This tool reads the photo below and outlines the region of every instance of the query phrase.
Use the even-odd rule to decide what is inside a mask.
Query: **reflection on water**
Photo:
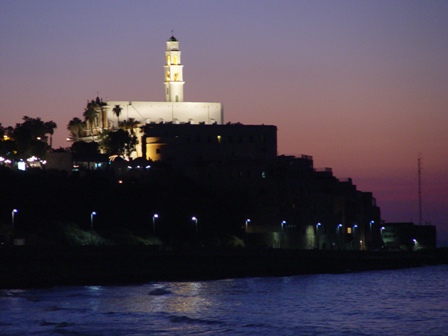
[[[443,335],[448,328],[448,283],[445,279],[448,274],[448,265],[411,269],[332,275],[313,275],[277,278],[254,278],[197,282],[167,282],[128,286],[114,286],[62,287],[39,290],[0,290],[0,334],[7,335],[67,334],[72,335],[168,335],[211,334],[240,335],[301,335],[305,334],[342,335]]]

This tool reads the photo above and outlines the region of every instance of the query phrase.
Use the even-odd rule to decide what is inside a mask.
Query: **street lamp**
[[[248,224],[252,221],[250,219],[246,219],[245,224],[245,231],[247,234]]]
[[[193,216],[192,219],[195,223],[195,230],[196,236],[196,240],[198,240],[198,221],[197,217]]]
[[[370,248],[369,247],[369,246],[367,246],[369,249],[372,249],[373,247],[373,233],[372,228],[374,223],[375,223],[372,219],[369,224],[370,226],[370,244]]]
[[[385,228],[386,227],[382,226],[380,228],[380,235],[383,245],[384,243],[384,236],[383,231],[384,233]]]
[[[96,214],[96,212],[94,211],[92,212],[91,213],[91,223],[90,238],[90,242],[92,246],[93,240],[93,235],[92,237],[93,229],[93,218]]]
[[[154,214],[152,220],[152,225],[153,223],[152,231],[154,237],[155,234],[155,219],[159,217],[158,214]]]
[[[341,233],[343,226],[342,224],[338,224],[336,231],[337,229],[337,236],[339,249],[341,249],[342,244]]]
[[[418,241],[414,238],[412,240],[414,247],[413,245],[413,250],[415,251],[419,249],[419,245]]]
[[[15,217],[15,213],[19,212],[18,211],[17,209],[13,209],[12,212],[12,232],[14,235],[14,225]]]
[[[318,250],[319,248],[319,227],[322,225],[319,221],[316,225],[316,246]]]
[[[280,244],[280,248],[282,248],[282,247],[283,243],[282,245],[283,237],[284,226],[286,223],[287,222],[283,220],[281,223],[281,231]]]

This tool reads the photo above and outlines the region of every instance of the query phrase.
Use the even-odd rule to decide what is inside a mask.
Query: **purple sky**
[[[448,239],[448,1],[316,1],[212,1],[113,1],[109,0],[45,1],[0,0],[0,123],[13,126],[25,115],[56,121],[55,147],[66,146],[66,126],[71,117],[81,117],[87,100],[97,96],[115,100],[163,100],[163,72],[165,44],[172,30],[180,42],[184,72],[186,101],[216,101],[224,103],[225,121],[249,124],[273,124],[278,126],[279,154],[313,156],[316,167],[331,167],[337,178],[351,177],[361,191],[372,191],[386,221],[418,221],[417,157],[422,154],[423,220],[436,224],[440,239]]]

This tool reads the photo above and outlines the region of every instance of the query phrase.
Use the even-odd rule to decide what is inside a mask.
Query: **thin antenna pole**
[[[419,225],[422,225],[422,200],[421,181],[421,172],[422,170],[421,153],[419,153],[418,162],[418,191],[419,209]]]

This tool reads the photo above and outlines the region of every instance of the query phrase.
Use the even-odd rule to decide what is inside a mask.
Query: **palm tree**
[[[57,128],[57,124],[56,123],[52,121],[47,121],[49,122],[44,122],[45,132],[46,134],[50,134],[50,148],[52,148],[52,136],[54,133],[54,129]]]
[[[90,125],[92,140],[94,140],[94,134],[93,129],[94,123],[97,118],[98,114],[97,104],[93,101],[92,101],[88,103],[86,108],[83,114],[84,117],[86,122]]]
[[[121,122],[120,126],[124,128],[124,129],[128,131],[129,131],[133,136],[135,127],[140,123],[134,119],[136,118],[128,118],[128,119],[122,122]]]
[[[120,107],[120,105],[115,105],[114,109],[113,107],[113,112],[117,117],[117,129],[119,125],[119,117],[123,109],[123,108]]]
[[[76,117],[75,117],[71,120],[70,120],[67,126],[67,130],[69,130],[73,141],[75,142],[79,141],[80,135],[82,131],[85,127],[86,126],[84,122],[80,119]]]

